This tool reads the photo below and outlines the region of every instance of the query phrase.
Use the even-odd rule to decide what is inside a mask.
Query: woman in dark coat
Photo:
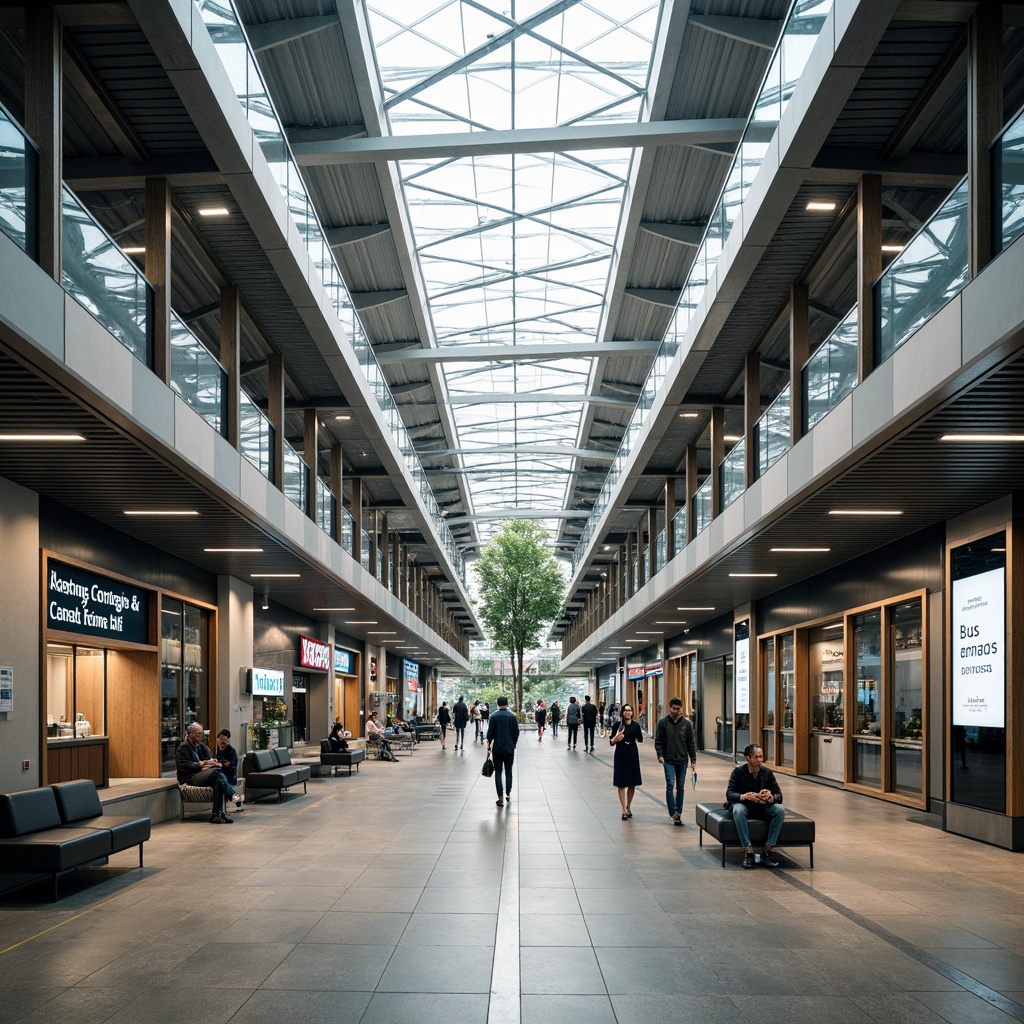
[[[534,714],[538,732],[538,741],[542,741],[544,730],[547,714],[547,710],[543,700],[539,700]]]
[[[440,727],[441,749],[446,749],[446,733],[452,721],[451,712],[445,700],[438,709],[436,718]]]
[[[633,710],[630,704],[623,703],[621,710],[621,720],[617,730],[610,740],[610,745],[615,746],[613,776],[613,785],[617,788],[622,810],[622,821],[632,817],[631,804],[636,787],[643,785],[637,744],[643,741],[643,733],[641,727],[633,719]]]

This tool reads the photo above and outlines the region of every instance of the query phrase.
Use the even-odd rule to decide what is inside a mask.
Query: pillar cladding
[[[0,715],[0,782],[0,792],[11,792],[36,787],[42,782],[41,772],[45,741],[43,726],[45,711],[40,705],[40,550],[38,495],[0,477],[0,549],[2,553],[4,586],[0,591],[0,665],[13,670],[13,710]],[[28,771],[22,767],[25,761],[31,763]]]
[[[228,728],[232,734],[232,745],[240,751],[245,740],[241,732],[243,723],[252,721],[252,698],[244,692],[243,670],[253,665],[254,625],[254,592],[251,586],[231,576],[218,576],[217,648],[218,654],[218,689],[217,728]]]

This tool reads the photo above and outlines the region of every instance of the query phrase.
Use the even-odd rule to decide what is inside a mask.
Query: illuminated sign
[[[283,697],[285,690],[285,679],[284,672],[279,670],[265,669],[253,667],[252,672],[252,695],[257,696],[276,696]]]
[[[403,659],[403,676],[407,690],[411,692],[417,692],[419,688],[419,666],[417,662],[406,659]]]
[[[749,622],[745,621],[735,625],[734,672],[735,704],[734,709],[736,714],[750,714]]]
[[[299,635],[299,662],[300,666],[324,672],[328,671],[331,665],[331,649],[329,645],[307,636]]]
[[[48,629],[144,644],[149,642],[148,627],[148,592],[49,559],[47,567],[46,625]]]
[[[336,646],[334,649],[334,670],[336,674],[349,675],[355,674],[354,669],[355,656],[353,652],[344,649]]]
[[[952,594],[951,668],[953,691],[952,721],[954,726],[1005,728],[1005,568],[999,568],[953,581]]]

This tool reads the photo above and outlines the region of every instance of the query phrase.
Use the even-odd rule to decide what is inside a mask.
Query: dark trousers
[[[503,794],[507,796],[511,796],[514,755],[514,751],[506,753],[492,752],[491,756],[494,767],[494,773],[493,777],[498,798],[502,798]],[[504,770],[504,792],[502,788],[502,769]]]
[[[214,814],[224,814],[226,807],[226,798],[235,796],[235,792],[220,768],[207,768],[193,775],[189,780],[189,784],[200,787],[211,786],[213,793],[212,810]]]
[[[577,742],[579,723],[567,723],[568,737],[567,747],[575,747]]]
[[[593,749],[595,736],[595,725],[588,725],[584,723],[584,744],[585,748]]]

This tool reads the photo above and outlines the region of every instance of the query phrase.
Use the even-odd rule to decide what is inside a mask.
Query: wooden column
[[[389,529],[389,522],[386,512],[381,512],[378,522],[379,537],[377,542],[381,557],[381,571],[379,580],[386,588],[388,585],[388,564],[390,556]]]
[[[36,205],[38,232],[37,258],[41,267],[57,282],[62,281],[62,203],[61,199],[63,139],[62,120],[63,51],[61,23],[52,6],[30,5],[25,8],[25,130],[38,148],[39,158]]]
[[[674,539],[674,526],[673,522],[676,512],[675,478],[667,478],[664,487],[664,505],[666,548],[666,563],[674,558],[676,553]]]
[[[147,178],[145,184],[145,271],[147,279],[154,289],[153,318],[151,327],[152,347],[152,370],[165,383],[169,383],[171,378],[170,316],[171,312],[171,228],[172,194],[169,181],[165,178]]]
[[[790,293],[790,326],[789,347],[790,369],[790,406],[791,410],[790,443],[794,446],[803,435],[804,403],[802,369],[809,356],[809,298],[807,285],[792,285]]]
[[[400,584],[400,535],[396,530],[392,535],[391,546],[392,577],[390,589],[395,596],[399,596]]]
[[[634,592],[633,581],[633,563],[634,559],[633,548],[633,532],[628,532],[625,547],[626,568],[625,585],[625,599],[627,600],[632,597]]]
[[[719,406],[712,409],[711,418],[711,433],[712,519],[716,518],[722,512],[722,490],[720,466],[725,456],[724,447],[724,409]]]
[[[686,519],[686,531],[688,544],[696,535],[696,521],[694,496],[698,488],[697,478],[698,472],[697,450],[695,445],[691,444],[686,446],[685,459],[685,481],[687,514]]]
[[[862,175],[858,183],[857,274],[858,328],[858,383],[863,382],[875,367],[875,299],[872,285],[882,273],[882,222],[881,177],[877,175]]]
[[[272,455],[272,481],[279,489],[283,489],[283,474],[285,421],[284,404],[284,369],[283,356],[279,353],[272,353],[268,359],[268,418],[275,428]]]
[[[333,524],[333,538],[340,546],[343,542],[342,518],[343,500],[343,473],[342,448],[340,444],[333,444],[330,451],[330,489],[334,500],[335,512]]]
[[[241,304],[237,288],[230,286],[220,289],[220,361],[226,372],[225,393],[222,404],[224,419],[222,434],[234,448],[238,449],[240,442],[240,392],[241,386],[240,363],[241,337]]]
[[[307,499],[306,503],[307,515],[316,522],[317,518],[317,506],[318,494],[317,490],[318,470],[319,435],[319,418],[316,409],[305,409],[304,414],[304,436],[303,449],[304,459],[308,467],[306,495]]]
[[[629,572],[628,553],[628,549],[626,545],[620,545],[618,557],[618,591],[617,606],[621,608],[625,603],[628,598],[628,576]]]
[[[968,23],[967,72],[968,130],[968,219],[969,227],[968,254],[969,276],[973,279],[992,259],[994,231],[991,152],[988,146],[1003,126],[1003,71],[1002,4],[990,0],[978,6]]]
[[[648,580],[656,574],[657,570],[656,556],[657,538],[657,508],[652,506],[648,511],[648,527],[647,525],[649,558],[648,567]]]
[[[370,573],[377,579],[378,531],[378,512],[375,510],[370,510],[369,517],[369,530],[368,528],[369,539]]]
[[[744,395],[745,487],[749,488],[758,479],[759,467],[759,456],[756,432],[756,426],[761,414],[760,387],[760,358],[757,352],[749,352],[745,358],[744,369]]]
[[[362,478],[353,476],[350,483],[351,490],[349,510],[353,519],[353,546],[352,555],[357,562],[361,562],[361,540],[363,525],[363,497]]]

